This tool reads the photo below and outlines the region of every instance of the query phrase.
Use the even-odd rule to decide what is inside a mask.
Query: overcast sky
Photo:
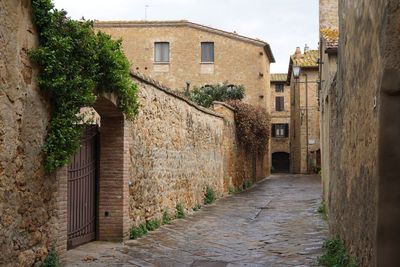
[[[287,72],[289,59],[289,55],[294,53],[296,46],[300,46],[303,50],[305,44],[309,45],[311,49],[317,49],[318,43],[318,0],[53,0],[58,9],[65,9],[72,18],[76,19],[80,18],[102,20],[145,20],[145,9],[147,9],[147,20],[179,20],[183,19],[231,32],[235,31],[240,34],[249,37],[262,39],[270,44],[276,61],[271,67],[271,72]]]

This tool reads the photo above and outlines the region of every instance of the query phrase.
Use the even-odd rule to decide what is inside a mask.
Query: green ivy
[[[77,21],[70,19],[65,11],[55,9],[51,0],[32,0],[33,10],[33,20],[38,30],[40,47],[30,52],[31,59],[40,66],[40,76],[38,80],[39,87],[49,95],[52,107],[52,115],[48,130],[48,135],[44,144],[45,166],[46,171],[52,171],[68,163],[71,156],[78,150],[83,128],[80,124],[83,118],[79,114],[81,108],[93,106],[96,100],[96,96],[101,92],[114,92],[118,97],[118,106],[128,119],[133,119],[137,113],[138,108],[137,87],[130,78],[130,63],[122,52],[122,42],[112,40],[110,36],[100,32],[96,33],[93,29],[92,21]]]

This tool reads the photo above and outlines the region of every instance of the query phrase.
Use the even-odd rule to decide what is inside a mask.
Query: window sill
[[[210,65],[215,63],[213,62],[200,62],[200,64]]]
[[[154,65],[168,65],[171,63],[169,62],[153,62]]]

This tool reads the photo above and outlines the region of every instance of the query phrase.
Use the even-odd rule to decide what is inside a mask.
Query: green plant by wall
[[[56,267],[60,266],[59,258],[57,253],[55,249],[55,247],[52,247],[45,259],[43,263],[42,267]]]
[[[157,219],[152,220],[146,222],[146,227],[148,231],[153,231],[157,229],[161,226],[161,221]]]
[[[357,267],[358,265],[355,260],[351,259],[346,251],[343,241],[338,237],[334,237],[336,238],[326,240],[323,245],[323,255],[317,259],[320,265],[331,267]]]
[[[185,214],[184,207],[182,203],[178,203],[176,206],[176,218],[181,219],[185,218]]]
[[[189,94],[189,99],[194,102],[204,107],[209,108],[213,101],[218,101],[223,102],[229,100],[239,100],[243,99],[245,94],[245,88],[241,85],[232,85],[225,82],[222,84],[217,84],[200,87],[201,88],[195,87]]]
[[[207,185],[204,197],[204,204],[207,205],[213,203],[215,200],[215,193],[212,187],[208,186]]]
[[[229,186],[228,189],[228,194],[231,195],[238,193],[237,192],[236,188],[232,186]]]
[[[172,219],[171,218],[171,217],[168,212],[169,211],[164,211],[162,219],[162,224],[170,224]]]
[[[320,206],[318,207],[317,212],[320,213],[322,217],[326,220],[327,218],[326,206],[324,202],[321,202]]]
[[[201,209],[201,205],[199,204],[198,204],[194,207],[193,208],[192,210],[194,211],[197,211]]]
[[[251,187],[253,184],[254,183],[250,180],[245,180],[243,183],[243,188],[244,190]]]
[[[66,164],[80,146],[80,139],[83,129],[80,125],[83,116],[77,115],[82,107],[90,107],[95,103],[97,95],[102,92],[114,92],[118,97],[118,108],[125,113],[128,119],[133,119],[138,109],[137,87],[132,81],[130,75],[130,65],[122,50],[122,42],[112,40],[110,36],[100,32],[95,34],[92,21],[75,21],[69,18],[64,10],[56,10],[51,0],[32,0],[34,22],[38,30],[40,47],[29,52],[31,59],[39,65],[39,74],[38,84],[41,89],[47,93],[51,101],[52,109],[51,119],[48,129],[48,134],[44,144],[45,166],[46,171],[52,171]]]
[[[148,231],[146,227],[146,224],[141,224],[137,227],[132,227],[130,234],[130,239],[136,239],[145,235],[149,232]]]

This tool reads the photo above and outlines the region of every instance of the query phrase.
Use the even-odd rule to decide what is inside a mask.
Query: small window
[[[155,62],[169,62],[169,43],[167,42],[156,42],[154,45],[155,52],[154,59]]]
[[[284,84],[276,84],[275,87],[275,91],[278,92],[284,92]]]
[[[289,136],[289,125],[287,124],[272,124],[272,137],[280,138],[284,138]]]
[[[206,63],[213,63],[214,61],[214,43],[212,42],[202,42],[201,45],[201,62]]]
[[[284,97],[276,97],[275,108],[276,111],[284,111]]]

